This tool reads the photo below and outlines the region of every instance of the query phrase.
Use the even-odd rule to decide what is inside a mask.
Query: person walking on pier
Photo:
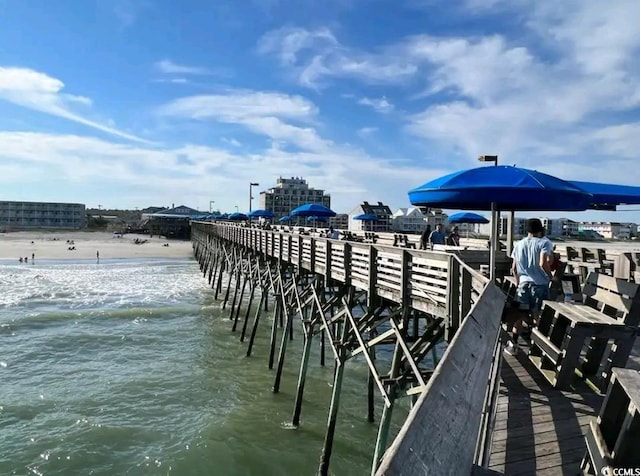
[[[435,230],[430,233],[429,238],[429,243],[432,250],[435,245],[445,245],[445,235],[442,231],[442,225],[437,223]]]
[[[509,353],[518,352],[517,344],[519,336],[527,328],[536,323],[543,300],[548,298],[549,292],[549,286],[552,276],[550,265],[553,258],[553,247],[551,241],[543,238],[544,229],[540,220],[535,218],[527,221],[527,236],[514,245],[512,256],[512,272],[517,281],[516,302],[520,311],[528,314],[528,319],[519,319],[513,324],[512,333],[512,339],[507,344],[505,351]]]
[[[459,247],[460,245],[460,237],[458,231],[459,230],[458,226],[454,226],[451,230],[446,239],[446,245]]]
[[[420,249],[422,250],[426,250],[428,245],[430,234],[431,236],[431,225],[427,224],[427,225],[420,237]]]

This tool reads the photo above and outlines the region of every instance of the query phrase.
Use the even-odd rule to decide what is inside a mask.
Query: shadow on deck
[[[603,397],[594,393],[587,385],[576,379],[574,385],[567,391],[554,390],[529,360],[525,352],[521,352],[516,356],[504,354],[495,427],[490,460],[490,469],[509,475],[538,475],[543,474],[556,475],[560,474],[575,475],[580,473],[580,463],[586,451],[584,435],[590,418],[594,417],[599,410]]]

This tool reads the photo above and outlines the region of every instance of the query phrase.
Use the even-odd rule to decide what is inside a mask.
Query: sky
[[[640,3],[636,0],[565,0],[556,3],[513,0],[117,0],[66,1],[0,1],[0,200],[65,201],[85,203],[88,207],[125,208],[182,204],[203,210],[248,210],[249,182],[259,182],[258,191],[274,186],[277,177],[305,177],[311,186],[329,191],[334,211],[347,212],[363,200],[384,202],[393,208],[410,206],[406,191],[449,172],[480,166],[478,155],[498,155],[501,163],[535,169],[566,179],[640,185],[640,34]],[[639,205],[626,212],[588,212],[564,215],[583,220],[640,221]]]

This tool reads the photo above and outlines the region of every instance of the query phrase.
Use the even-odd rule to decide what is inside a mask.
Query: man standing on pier
[[[429,242],[432,250],[434,245],[445,245],[445,235],[442,231],[442,225],[437,223],[435,230],[431,232],[429,238]]]
[[[550,240],[543,238],[544,229],[540,220],[535,218],[527,221],[527,231],[528,235],[515,245],[512,255],[512,272],[516,279],[517,283],[516,300],[519,310],[529,314],[529,319],[518,319],[513,325],[512,331],[513,339],[507,343],[505,351],[509,353],[517,352],[517,344],[518,338],[525,328],[537,323],[537,319],[544,299],[548,299],[549,293],[549,284],[552,277],[551,266],[553,258],[553,246]]]

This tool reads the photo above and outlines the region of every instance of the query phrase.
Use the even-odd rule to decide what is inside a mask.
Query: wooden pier
[[[597,412],[600,398],[590,390],[560,391],[552,389],[526,357],[502,359],[500,316],[507,296],[476,269],[488,261],[489,250],[458,250],[454,252],[433,252],[368,243],[341,241],[280,231],[265,230],[224,223],[191,222],[194,254],[223,309],[229,309],[230,327],[247,346],[247,356],[252,355],[255,336],[261,326],[270,325],[268,365],[274,372],[273,392],[279,392],[287,346],[294,336],[294,321],[300,321],[303,350],[291,420],[294,428],[301,424],[305,381],[313,345],[320,345],[320,365],[326,365],[328,351],[335,369],[325,440],[321,452],[318,475],[328,474],[337,420],[343,375],[350,359],[361,354],[369,368],[367,421],[375,422],[374,392],[382,397],[375,451],[372,457],[372,474],[469,474],[483,468],[514,474],[549,470],[549,474],[574,467],[578,453],[584,454],[583,430],[587,419]],[[411,397],[414,406],[398,435],[389,447],[390,420],[397,399]],[[377,347],[393,346],[391,360],[376,359]],[[268,323],[260,316],[272,304],[274,318]],[[446,350],[443,356],[434,355],[437,344],[446,343]],[[435,369],[427,361],[440,362]]]

